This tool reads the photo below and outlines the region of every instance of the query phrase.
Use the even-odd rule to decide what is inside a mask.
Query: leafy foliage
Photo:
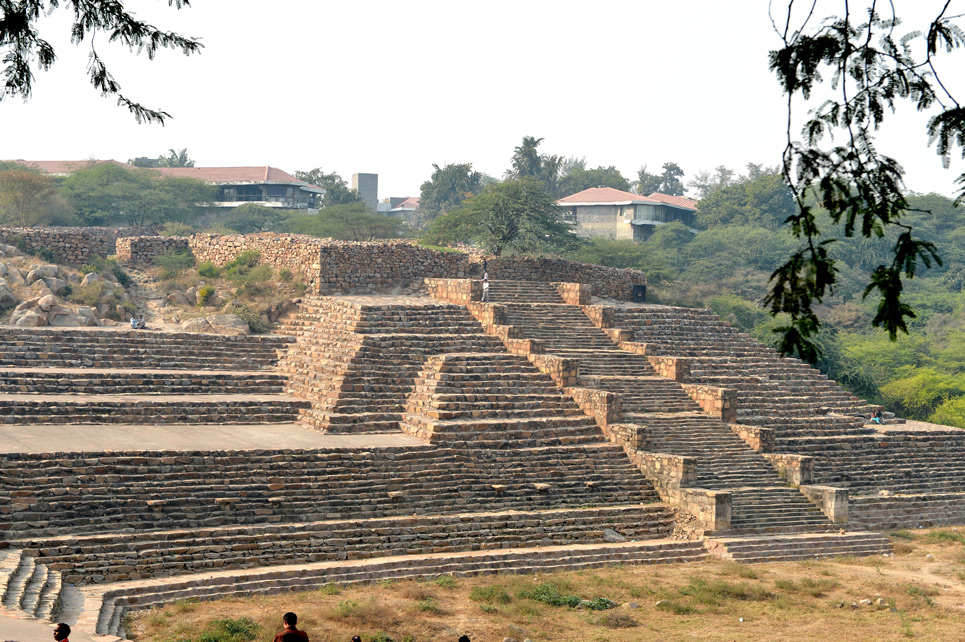
[[[568,226],[560,220],[559,212],[552,198],[546,193],[544,184],[536,178],[511,179],[489,188],[481,194],[468,199],[460,208],[434,220],[427,232],[426,240],[433,243],[472,243],[481,245],[497,256],[507,249],[517,253],[533,253],[563,251],[577,247],[580,242]]]
[[[344,179],[337,172],[326,173],[320,168],[315,168],[309,171],[295,171],[295,177],[312,185],[325,189],[326,191],[320,203],[323,208],[335,205],[344,205],[361,202],[361,198],[357,191],[350,188]]]
[[[455,209],[468,198],[480,192],[482,176],[479,172],[472,171],[472,163],[448,164],[441,168],[434,163],[431,178],[421,185],[420,196],[420,209],[426,214],[432,217]]]
[[[0,214],[3,220],[17,223],[22,227],[27,227],[28,221],[33,222],[38,218],[37,214],[44,209],[54,193],[53,181],[49,176],[25,167],[0,170]]]
[[[594,187],[609,187],[625,191],[629,191],[631,187],[629,181],[613,166],[604,167],[600,166],[593,169],[577,166],[563,172],[558,182],[558,191],[561,196],[567,196]]]
[[[93,44],[95,36],[101,32],[107,34],[108,42],[118,42],[153,59],[160,47],[178,50],[187,55],[199,52],[203,45],[197,39],[187,38],[173,32],[164,31],[134,17],[133,13],[126,11],[122,0],[106,2],[92,2],[88,0],[0,0],[0,51],[4,51],[4,90],[0,96],[20,96],[26,100],[30,98],[35,79],[32,67],[35,60],[40,70],[47,71],[56,60],[56,54],[49,42],[40,36],[37,24],[40,19],[59,8],[61,2],[72,9],[74,16],[71,28],[72,44],[81,44],[90,36],[90,49],[88,69],[91,84],[104,95],[116,96],[118,104],[131,112],[138,123],[147,122],[162,123],[171,115],[163,111],[147,108],[122,94],[120,85],[107,68]],[[190,0],[168,0],[168,4],[180,9],[190,5]]]
[[[646,165],[642,166],[638,172],[638,177],[635,186],[637,192],[645,195],[657,192],[675,196],[682,196],[684,192],[684,186],[682,180],[684,176],[684,172],[677,163],[669,162],[662,164],[663,172],[659,175],[648,173]]]
[[[105,162],[72,172],[61,184],[61,193],[86,225],[118,225],[122,224],[139,225],[158,224],[170,221],[192,220],[201,214],[203,205],[212,202],[215,188],[197,180],[179,177],[163,177],[157,172],[146,169],[132,170],[117,164]]]
[[[352,204],[334,205],[323,208],[317,215],[298,215],[278,222],[277,229],[288,232],[311,235],[316,237],[355,241],[371,241],[377,239],[399,238],[407,234],[408,228],[398,219],[384,216],[374,213],[363,204],[358,202]]]
[[[515,148],[511,161],[511,169],[506,171],[505,178],[509,180],[531,178],[542,182],[547,193],[555,198],[560,195],[557,182],[564,160],[561,156],[553,155],[539,154],[538,148],[544,139],[524,135],[521,145]]]
[[[840,272],[829,250],[836,237],[825,235],[818,216],[823,209],[842,237],[881,238],[894,231],[895,237],[888,259],[873,268],[863,294],[880,297],[872,323],[885,329],[893,340],[916,314],[902,298],[906,280],[916,277],[922,267],[942,264],[933,242],[916,237],[907,214],[911,208],[905,194],[902,169],[898,161],[878,151],[874,140],[888,113],[903,101],[910,102],[918,111],[932,113],[927,132],[945,160],[965,134],[965,114],[943,84],[932,62],[941,49],[948,53],[965,45],[965,34],[946,13],[948,3],[924,33],[913,31],[896,40],[897,17],[880,15],[873,4],[865,19],[851,13],[851,3],[844,2],[844,17],[830,16],[814,29],[809,26],[815,18],[813,4],[800,27],[792,28],[795,2],[791,0],[782,32],[783,48],[770,52],[770,66],[788,97],[788,137],[783,157],[783,171],[795,195],[797,210],[786,223],[802,245],[775,271],[767,301],[774,314],[787,313],[790,322],[778,329],[782,336],[779,348],[785,354],[796,353],[813,362],[820,354],[812,339],[821,326],[813,308],[834,292]],[[830,77],[832,93],[810,112],[799,140],[792,135],[795,96],[808,100],[824,77]],[[925,44],[926,58],[918,63],[911,54],[914,43]],[[965,196],[965,175],[959,178]]]
[[[158,162],[158,166],[163,167],[195,167],[195,161],[189,158],[186,147],[176,151],[174,148],[168,150],[168,154],[164,156],[159,157]]]

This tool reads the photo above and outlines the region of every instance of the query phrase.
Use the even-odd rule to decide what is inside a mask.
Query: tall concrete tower
[[[364,204],[369,208],[373,210],[377,210],[378,196],[378,175],[370,173],[356,173],[352,175],[352,188],[358,192]]]

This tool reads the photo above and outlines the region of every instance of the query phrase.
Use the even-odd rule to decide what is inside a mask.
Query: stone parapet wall
[[[118,260],[124,263],[135,265],[147,265],[152,263],[155,257],[176,252],[191,250],[189,239],[185,237],[143,236],[118,238],[116,242],[116,253]]]
[[[244,235],[222,235],[202,233],[193,235],[188,239],[190,248],[199,262],[210,262],[220,266],[229,263],[244,251],[257,250],[261,256],[261,262],[279,269],[288,269],[305,279],[318,291],[319,283],[319,260],[321,249],[327,241],[303,235],[267,233]]]
[[[61,263],[73,265],[82,265],[89,262],[94,256],[105,257],[115,254],[116,240],[122,236],[132,236],[150,232],[147,228],[86,228],[64,227],[22,228],[0,227],[0,242],[17,247],[29,253],[47,250],[53,253],[54,260]]]
[[[705,413],[720,419],[725,423],[735,423],[737,418],[737,391],[704,384],[681,384],[683,389],[701,408]]]

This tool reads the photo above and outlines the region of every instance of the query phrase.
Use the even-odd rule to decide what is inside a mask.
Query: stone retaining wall
[[[255,250],[260,253],[262,262],[279,269],[288,269],[308,281],[318,292],[319,276],[319,258],[322,246],[329,241],[302,235],[267,233],[244,235],[222,235],[203,233],[188,237],[189,247],[199,262],[210,262],[222,266],[234,260],[241,252]]]
[[[118,238],[116,242],[116,254],[119,261],[135,265],[150,265],[155,257],[179,251],[191,250],[188,238],[182,237],[148,236],[132,237]]]
[[[498,279],[591,284],[593,296],[631,301],[633,285],[646,285],[646,277],[642,272],[631,269],[620,269],[553,258],[505,257],[496,257],[488,261],[487,267],[490,280]]]
[[[85,228],[63,227],[21,228],[0,227],[0,242],[17,247],[29,253],[45,250],[51,251],[56,262],[73,265],[82,265],[89,262],[95,256],[106,257],[115,254],[116,240],[123,236],[133,236],[149,233],[149,228]]]

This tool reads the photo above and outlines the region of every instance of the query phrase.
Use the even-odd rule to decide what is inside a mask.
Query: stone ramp
[[[465,576],[499,572],[530,573],[598,567],[619,564],[645,564],[690,562],[706,558],[707,552],[699,541],[652,540],[639,542],[504,549],[500,550],[401,556],[375,559],[316,563],[201,574],[171,578],[128,582],[82,589],[83,595],[82,608],[69,616],[81,631],[118,635],[123,615],[130,610],[138,610],[184,598],[213,599],[229,596],[242,596],[278,593],[293,590],[307,590],[328,584],[368,583],[390,578],[406,578],[444,575]]]

